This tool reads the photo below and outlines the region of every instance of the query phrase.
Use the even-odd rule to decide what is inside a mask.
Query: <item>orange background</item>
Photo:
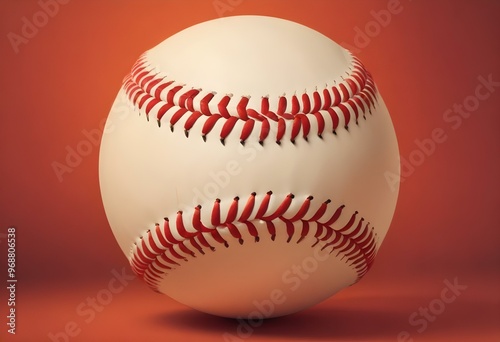
[[[8,226],[17,226],[17,335],[7,334],[6,318],[0,318],[1,341],[50,341],[49,334],[57,335],[60,341],[224,341],[224,336],[254,341],[396,341],[403,330],[416,341],[500,341],[500,219],[499,208],[500,86],[455,129],[442,115],[474,94],[480,75],[500,83],[500,1],[400,0],[399,10],[384,27],[375,23],[374,14],[397,0],[332,1],[224,0],[68,1],[28,40],[14,47],[8,37],[21,34],[25,21],[42,20],[40,2],[4,0],[0,1],[0,101],[1,105],[0,138],[0,245],[1,261],[0,283],[6,283],[6,235]],[[355,52],[372,73],[393,117],[403,159],[416,161],[417,140],[429,139],[436,128],[442,129],[447,138],[415,168],[406,171],[393,224],[370,273],[358,284],[347,289],[320,305],[295,315],[271,320],[243,335],[237,335],[239,322],[197,313],[151,291],[138,280],[132,280],[110,299],[110,303],[83,316],[80,305],[108,288],[112,269],[120,271],[128,265],[110,231],[99,196],[97,142],[70,173],[63,173],[61,183],[53,169],[52,162],[64,163],[69,149],[75,149],[83,140],[91,141],[83,133],[100,128],[125,75],[140,54],[181,29],[220,16],[214,6],[219,3],[229,4],[223,15],[256,14],[274,16],[295,21],[319,31],[345,46],[360,46],[358,31],[372,33]],[[408,318],[421,307],[435,303],[448,280],[468,287],[421,331]],[[0,317],[8,315],[6,286],[0,285]],[[73,336],[61,335],[66,328]]]

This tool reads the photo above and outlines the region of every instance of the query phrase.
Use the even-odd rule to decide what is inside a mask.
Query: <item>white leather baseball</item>
[[[209,21],[188,28],[172,36],[142,55],[125,79],[108,119],[101,146],[99,171],[103,203],[113,233],[136,274],[155,290],[197,310],[225,317],[264,318],[290,314],[319,303],[341,289],[356,282],[368,271],[390,225],[398,195],[386,182],[384,172],[399,173],[398,145],[390,116],[370,74],[357,58],[325,36],[307,27],[282,19],[257,16],[233,16]]]

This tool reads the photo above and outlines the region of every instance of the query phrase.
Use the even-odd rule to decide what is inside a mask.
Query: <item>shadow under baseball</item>
[[[260,322],[251,322],[214,316],[188,309],[171,312],[150,317],[148,321],[157,327],[168,329],[176,328],[182,330],[221,336],[221,340],[230,340],[239,341],[255,336],[273,338],[284,338],[288,340],[323,340],[328,341],[349,339],[350,340],[397,340],[399,334],[406,331],[412,337],[443,333],[451,329],[466,332],[473,328],[483,332],[490,331],[494,327],[500,328],[497,321],[500,317],[499,308],[489,301],[475,299],[459,298],[456,303],[452,303],[439,315],[432,321],[428,321],[424,331],[418,332],[418,326],[409,324],[409,316],[421,306],[427,304],[429,300],[427,296],[416,296],[396,297],[362,297],[327,303],[292,315],[276,318],[267,319]]]
[[[252,322],[219,317],[206,314],[193,310],[186,310],[171,312],[151,317],[152,324],[167,326],[185,330],[195,330],[210,334],[229,335],[243,340],[252,336],[283,337],[291,340],[299,339],[331,340],[337,338],[356,338],[365,339],[386,336],[396,336],[401,331],[408,319],[408,310],[400,310],[375,308],[358,309],[343,307],[325,307],[319,306],[308,310],[287,316]]]

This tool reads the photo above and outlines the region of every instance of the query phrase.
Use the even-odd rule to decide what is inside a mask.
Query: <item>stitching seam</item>
[[[162,227],[158,222],[153,229],[148,230],[133,244],[129,260],[134,272],[156,291],[163,276],[180,265],[179,261],[189,261],[188,257],[196,257],[196,252],[204,255],[206,250],[216,251],[215,245],[230,247],[228,241],[221,236],[221,231],[226,230],[241,244],[245,243],[240,228],[235,223],[241,223],[257,244],[261,237],[252,221],[261,220],[265,222],[269,236],[274,242],[276,235],[276,227],[274,222],[279,220],[285,224],[288,244],[298,237],[295,243],[301,243],[306,236],[313,235],[317,240],[310,248],[322,243],[321,250],[330,248],[330,253],[337,252],[336,256],[341,255],[341,260],[354,269],[357,274],[357,281],[362,278],[372,266],[377,250],[377,235],[369,223],[358,217],[358,211],[354,212],[347,223],[341,229],[332,227],[342,214],[345,206],[341,205],[330,215],[326,213],[331,200],[324,201],[315,212],[310,212],[310,206],[313,196],[309,196],[303,200],[296,213],[291,214],[288,210],[296,197],[291,193],[284,197],[274,211],[268,212],[273,192],[269,191],[260,201],[256,199],[256,193],[250,194],[242,208],[240,197],[235,197],[224,216],[221,216],[220,199],[215,199],[210,212],[210,224],[201,221],[201,204],[195,208],[193,215],[186,217],[182,211],[177,212],[174,222],[165,217]],[[300,228],[295,227],[294,222],[299,223]]]
[[[168,121],[171,132],[183,117],[186,138],[197,121],[202,120],[202,137],[205,142],[219,120],[223,122],[218,139],[224,144],[226,139],[239,121],[243,122],[240,132],[240,143],[244,144],[254,129],[259,129],[259,141],[262,145],[271,132],[271,123],[276,129],[275,142],[279,144],[286,136],[293,144],[302,130],[302,137],[307,141],[311,131],[311,123],[315,121],[316,135],[322,138],[327,122],[335,135],[341,118],[347,131],[351,122],[358,124],[359,117],[366,119],[366,112],[371,114],[377,100],[377,90],[372,77],[357,57],[352,56],[352,64],[346,72],[347,77],[341,76],[342,82],[333,81],[332,87],[327,85],[322,89],[316,89],[311,95],[306,92],[300,95],[294,94],[290,97],[283,95],[278,98],[276,108],[271,108],[268,94],[261,96],[260,108],[247,107],[251,96],[242,96],[238,99],[232,94],[219,95],[214,91],[207,91],[180,83],[163,76],[148,64],[146,52],[138,60],[125,78],[122,86],[130,100],[139,111],[144,113],[148,121],[150,116],[154,116],[159,126],[164,121]],[[291,128],[286,125],[286,121],[292,121]]]

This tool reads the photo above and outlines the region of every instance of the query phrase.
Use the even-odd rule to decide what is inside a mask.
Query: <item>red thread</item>
[[[313,113],[317,121],[318,126],[317,129],[318,130],[317,134],[321,137],[323,133],[325,126],[325,122],[324,117],[318,112]]]
[[[148,241],[150,246],[156,254],[161,253],[164,251],[162,248],[158,247],[154,241],[153,236],[151,233],[148,237]]]
[[[250,221],[246,221],[245,224],[250,235],[254,237],[255,237],[255,241],[258,242],[259,240],[258,230],[257,229],[254,224]]]
[[[305,94],[302,94],[302,112],[305,113],[310,113],[311,109],[311,106],[310,99],[307,93],[303,93]]]
[[[179,108],[173,115],[170,121],[170,124],[173,129],[174,126],[177,122],[179,120],[183,117],[184,114],[188,112],[188,110],[183,108]]]
[[[186,228],[185,228],[182,217],[182,211],[180,211],[177,213],[176,220],[176,224],[177,230],[182,237],[185,238],[189,238],[191,235],[191,233],[187,232]]]
[[[253,120],[246,120],[244,124],[241,132],[240,139],[241,142],[244,143],[250,135],[253,130],[254,124],[255,126],[255,121]]]
[[[301,122],[303,137],[306,141],[308,140],[308,136],[310,131],[310,122],[307,116],[305,115],[296,115],[300,118]]]
[[[292,102],[291,113],[292,115],[296,115],[300,110],[300,105],[298,99],[296,95],[293,95],[292,98]]]
[[[240,99],[240,100],[237,106],[237,111],[240,118],[245,121],[248,120],[247,110],[246,107],[249,101],[249,98],[244,96]]]
[[[249,108],[246,111],[246,116],[247,114],[249,118],[259,121],[262,121],[264,118],[264,116],[256,111],[256,110]]]
[[[276,113],[277,115],[281,116],[286,110],[287,104],[287,100],[285,96],[280,96],[278,102],[278,107]]]
[[[160,99],[162,99],[161,97],[161,93],[162,93],[164,89],[168,88],[174,81],[169,81],[165,83],[161,83],[156,89],[154,95],[153,93],[153,97]],[[171,102],[169,103],[173,105]]]
[[[359,94],[352,98],[352,99],[361,110],[361,112],[365,113],[365,107],[362,100],[360,99]]]
[[[342,99],[339,91],[337,87],[333,86],[335,87],[332,87],[333,95],[334,95],[333,106],[338,106],[338,104],[342,102]]]
[[[261,102],[261,111],[263,114],[267,114],[265,113],[269,112],[269,99],[266,95],[266,97],[262,97]]]
[[[297,136],[300,130],[302,123],[302,122],[299,116],[296,116],[294,119],[292,124],[291,139],[292,142],[295,142]]]
[[[325,214],[328,204],[332,202],[329,200],[328,200],[324,202],[323,202],[314,215],[306,221],[313,222],[317,221]]]
[[[213,98],[216,95],[213,93],[208,93],[208,94],[204,96],[200,102],[200,111],[205,115],[212,115],[212,114],[209,107],[209,103]]]
[[[200,91],[196,89],[192,89],[182,94],[181,94],[179,98],[179,105],[182,107],[184,107],[191,111],[195,110],[192,107],[192,100]],[[189,98],[191,101],[191,106],[188,106],[187,104]]]
[[[222,118],[222,116],[218,115],[212,115],[208,117],[203,126],[202,131],[203,136],[205,136],[210,133],[210,132],[213,128],[218,120]]]
[[[265,221],[268,232],[271,236],[271,238],[274,242],[275,239],[276,233],[276,228],[272,221]]]
[[[221,221],[220,220],[220,199],[216,199],[216,200],[213,207],[211,217],[211,224],[216,227],[220,225]]]
[[[140,110],[146,101],[147,100],[151,98],[152,97],[146,94],[143,94],[141,97],[141,98],[138,103],[138,107]]]
[[[144,68],[142,68],[140,72],[136,73],[133,78],[136,84],[138,84],[142,89],[142,86],[140,84],[142,79],[148,75],[149,73],[149,71],[142,71],[146,69]]]
[[[355,120],[356,124],[358,123],[359,111],[357,106],[353,98],[351,98],[346,102],[346,106],[347,105],[351,108],[355,115]]]
[[[279,145],[281,141],[282,140],[285,133],[286,125],[285,120],[282,118],[281,117],[278,121],[277,133],[276,137],[276,141]]]
[[[377,99],[377,90],[371,75],[357,58],[353,56],[347,77],[342,77],[342,81],[331,86],[298,96],[294,94],[289,97],[285,95],[279,96],[271,101],[269,95],[262,96],[257,109],[250,106],[250,96],[240,96],[237,102],[231,101],[233,94],[218,96],[214,90],[200,97],[203,90],[174,81],[162,76],[148,64],[148,53],[142,55],[133,66],[130,73],[123,81],[123,88],[132,103],[149,117],[150,113],[156,117],[159,127],[164,119],[169,120],[172,132],[175,125],[184,115],[188,115],[185,125],[186,136],[197,120],[203,120],[202,136],[206,141],[206,136],[210,134],[219,120],[224,120],[223,124],[219,126],[221,143],[225,144],[225,140],[238,126],[240,130],[240,142],[244,144],[252,134],[256,121],[261,122],[258,138],[261,145],[267,138],[273,124],[277,130],[276,141],[279,145],[285,136],[294,142],[302,129],[302,136],[306,141],[311,133],[321,137],[324,132],[326,115],[332,119],[332,130],[334,134],[338,125],[338,115],[342,115],[346,129],[351,121],[358,123],[359,114],[366,118],[366,112],[375,108]],[[318,123],[316,132],[311,132],[311,119]],[[290,129],[287,131],[287,121],[291,121]],[[211,101],[217,101],[216,106],[210,106]],[[243,125],[235,125],[240,120],[244,121]]]
[[[132,94],[134,95],[132,96],[131,97],[132,102],[136,104],[137,104],[137,100],[141,95],[144,96],[144,94],[139,91],[138,91],[134,93],[131,92],[131,96]]]
[[[256,214],[256,218],[259,219],[263,219],[262,217],[266,212],[268,208],[270,201],[272,193],[272,191],[268,191],[270,192],[267,192],[263,199],[261,204]],[[252,196],[253,199],[256,196]]]
[[[149,76],[148,76],[143,79],[139,82],[137,82],[142,89],[146,88],[146,84],[155,78],[153,77],[155,76],[151,75]]]
[[[202,248],[197,242],[195,239],[196,238],[190,238],[189,241],[192,246],[196,248],[198,252],[204,255],[205,254]]]
[[[185,260],[185,258],[178,253],[174,248],[173,244],[169,250],[169,251],[175,259]],[[180,246],[182,243],[182,241],[176,244],[176,246]]]
[[[338,106],[338,108],[340,108],[342,113],[344,117],[344,126],[347,130],[350,120],[350,113],[348,108],[342,103],[341,102]]]
[[[167,97],[166,99],[168,103],[172,103],[174,102],[173,100],[176,93],[180,91],[183,87],[179,85],[174,87],[167,92]]]
[[[290,220],[287,220],[282,217],[280,217],[281,221],[283,221],[285,224],[286,228],[286,232],[288,236],[287,242],[288,244],[291,240],[295,232],[295,228],[293,224]]]
[[[353,96],[357,94],[358,93],[358,89],[356,84],[352,79],[348,78],[347,77],[346,82],[351,90],[351,92],[353,95]]]
[[[310,230],[309,226],[309,222],[307,221],[303,221],[303,220],[301,221],[303,226],[301,231],[300,234],[301,235],[297,243],[299,243],[308,235]]]
[[[228,111],[227,108],[228,105],[231,99],[231,97],[227,95],[225,95],[221,100],[218,105],[218,108],[219,112],[223,117],[228,118],[231,116]]]
[[[320,94],[316,91],[313,94],[313,103],[314,103],[313,107],[310,111],[311,113],[315,113],[319,111],[321,109],[322,103]]]
[[[370,100],[367,94],[363,91],[364,92],[359,93],[360,98],[362,98],[364,102],[368,107],[368,109],[371,115],[371,107],[372,105]]]
[[[276,122],[280,119],[274,112],[270,111],[267,111],[269,112],[263,113],[263,115],[271,120]],[[247,110],[250,111],[254,112],[254,110],[252,109]]]
[[[168,242],[161,232],[161,229],[159,224],[156,224],[155,227],[155,232],[157,237],[158,237],[160,244],[164,245],[164,246],[169,244]]]
[[[324,223],[325,225],[330,226],[337,221],[341,214],[344,207],[344,205],[343,205],[338,208],[337,209],[333,215],[329,220]]]
[[[211,209],[210,228],[201,223],[201,212],[202,208],[199,204],[193,213],[192,222],[196,232],[188,232],[184,224],[183,212],[179,211],[176,216],[175,232],[183,238],[179,240],[173,237],[168,218],[165,218],[163,229],[157,223],[154,229],[146,231],[139,241],[133,245],[130,260],[131,267],[138,276],[144,279],[155,291],[165,274],[182,266],[179,261],[188,261],[187,256],[196,257],[196,251],[203,256],[205,248],[215,251],[215,247],[209,244],[205,236],[209,235],[215,242],[229,248],[231,244],[219,233],[226,228],[231,236],[241,244],[245,243],[242,233],[245,228],[257,243],[260,239],[258,230],[252,221],[261,220],[265,223],[267,232],[274,242],[277,233],[274,221],[278,220],[284,223],[284,232],[289,243],[297,236],[296,243],[300,243],[308,236],[314,236],[317,240],[311,247],[323,242],[321,249],[331,248],[330,254],[334,252],[350,267],[356,272],[358,281],[370,269],[377,251],[376,235],[363,218],[359,218],[356,210],[344,225],[339,228],[332,225],[341,217],[345,205],[338,207],[331,216],[324,217],[331,202],[330,200],[324,201],[311,217],[307,219],[313,197],[309,196],[302,201],[297,211],[289,218],[285,217],[295,197],[292,193],[284,197],[275,209],[269,212],[273,193],[269,191],[257,201],[255,192],[250,195],[239,218],[238,213],[239,197],[235,197],[229,207],[225,222],[221,222],[221,200],[215,200]],[[257,213],[253,213],[257,203]]]
[[[341,96],[341,102],[346,102],[350,97],[349,92],[347,88],[344,83],[340,83],[339,85]]]
[[[168,218],[164,218],[164,222],[163,233],[164,233],[166,238],[169,243],[174,244],[178,242],[178,240],[172,236],[171,229],[170,230],[169,220]]]
[[[160,257],[161,260],[168,263],[168,264],[179,265],[180,267],[180,264],[179,264],[175,261],[169,258],[164,254],[163,253]],[[171,268],[167,266],[169,269]]]
[[[357,70],[355,70],[352,74],[352,76],[357,82],[359,86],[358,91],[358,92],[365,88],[365,82],[366,78],[362,76],[362,74]]]
[[[268,135],[270,131],[270,127],[269,120],[265,119],[262,122],[260,135],[259,136],[259,143],[261,143],[261,145]]]
[[[234,222],[236,219],[237,214],[238,210],[238,205],[239,197],[235,197],[233,200],[229,209],[228,212],[225,222],[226,223],[230,222]]]
[[[328,108],[327,112],[328,112],[332,121],[332,129],[334,133],[338,127],[339,122],[339,118],[337,114],[333,108]]]
[[[149,113],[154,106],[162,102],[154,98],[151,98],[151,99],[147,105],[145,109],[146,115],[149,115]]]
[[[185,131],[189,131],[193,126],[198,119],[202,116],[202,113],[197,111],[195,111],[189,116],[184,125],[184,127]]]
[[[286,120],[292,121],[295,117],[298,114],[293,115],[295,114],[288,113],[284,113],[281,115],[281,119],[282,118]]]
[[[229,117],[231,118],[228,118],[221,129],[220,138],[222,141],[227,138],[227,137],[231,132],[238,121],[238,118],[234,117]]]
[[[157,117],[158,123],[160,123],[160,121],[165,114],[169,109],[173,107],[173,105],[171,104],[166,103],[158,110]]]
[[[148,248],[147,247],[143,238],[141,238],[141,245],[144,255],[146,258],[151,259],[155,258],[156,254],[156,253]]]
[[[255,203],[255,199],[256,193],[252,193],[249,197],[246,203],[243,211],[240,217],[239,221],[241,222],[248,221],[248,219],[250,216],[254,208]]]
[[[313,198],[312,196],[308,196],[298,211],[293,217],[288,220],[293,221],[295,221],[302,220],[302,219],[309,209],[310,205],[310,203]]]
[[[238,229],[234,224],[230,223],[226,223],[225,225],[229,230],[231,234],[233,237],[239,239],[237,240],[241,240],[242,237],[241,234]]]
[[[212,230],[210,234],[216,241],[222,244],[227,245],[227,242],[223,239],[218,230],[214,229],[216,230]]]
[[[332,105],[332,99],[329,91],[327,90],[329,89],[324,89],[323,92],[324,102],[322,107],[321,108],[322,110],[326,110],[328,108]]]
[[[274,213],[268,216],[264,217],[260,215],[257,215],[257,217],[263,220],[267,221],[271,221],[279,217],[280,217],[287,211],[291,204],[292,200],[295,196],[292,194],[290,194],[285,197],[285,199]],[[266,194],[266,198],[270,198],[271,194],[271,193]],[[266,208],[267,210],[267,206],[266,204]],[[267,202],[269,201],[268,199]]]
[[[203,234],[200,234],[196,237],[200,243],[204,246],[211,249],[213,251],[216,249],[208,243]]]
[[[150,82],[149,83],[146,87],[145,90],[147,93],[151,94],[152,88],[158,84],[163,80],[158,78]],[[155,98],[159,99],[158,97]]]
[[[209,230],[206,226],[205,227],[201,221],[201,205],[198,205],[195,209],[193,215],[192,222],[193,228],[200,232],[206,231],[210,231]]]

